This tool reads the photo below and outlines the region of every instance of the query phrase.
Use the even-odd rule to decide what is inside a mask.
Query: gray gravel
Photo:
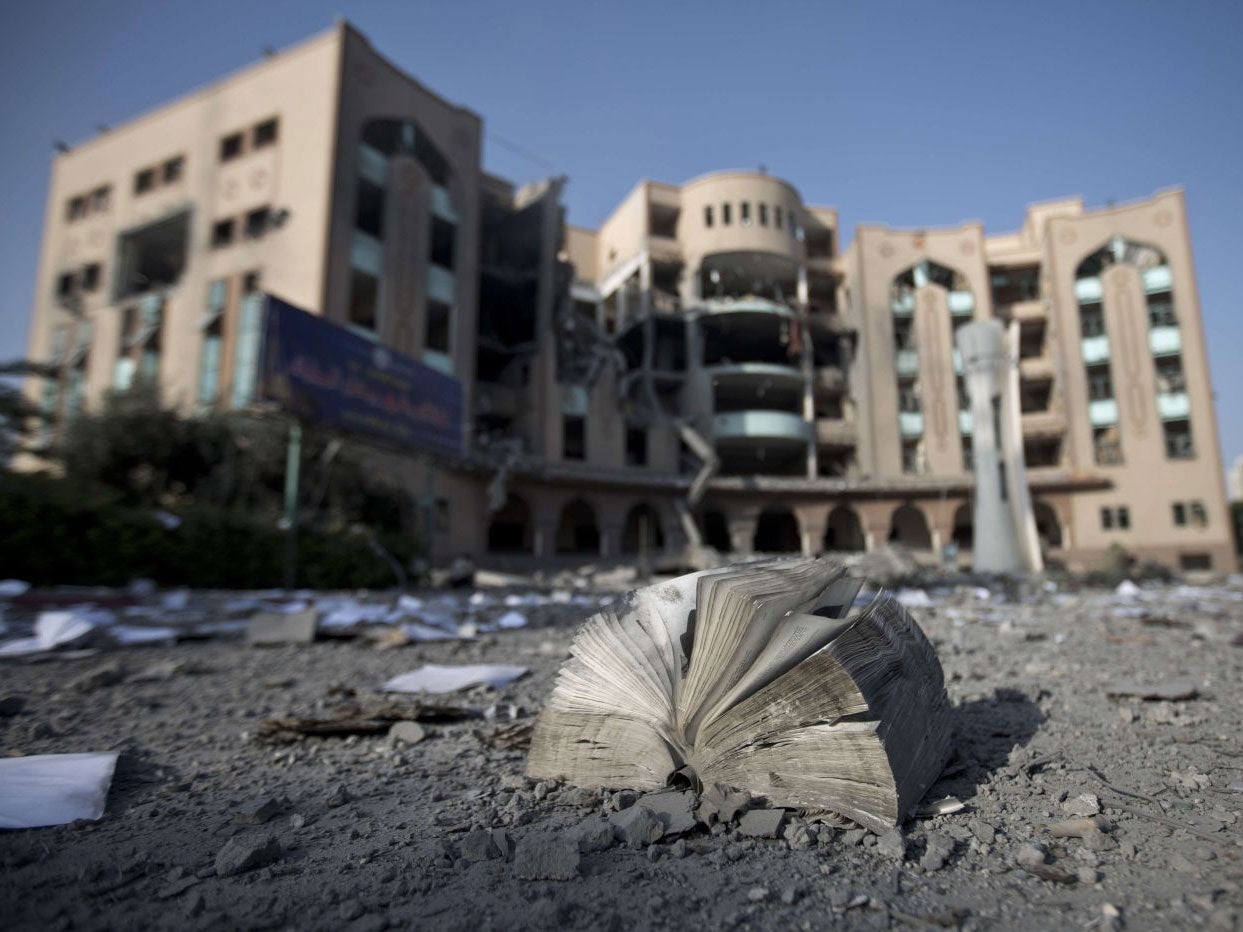
[[[482,710],[514,704],[523,723],[539,710],[573,630],[566,613],[529,609],[534,626],[466,641],[381,650],[357,640],[262,648],[215,641],[0,666],[0,746],[6,754],[123,750],[103,821],[0,835],[0,908],[6,929],[225,928],[353,929],[688,928],[1238,929],[1243,904],[1243,585],[1211,588],[1161,587],[1126,601],[1107,591],[1039,592],[1020,603],[961,589],[930,592],[934,604],[914,611],[938,647],[957,711],[957,754],[929,799],[956,796],[965,807],[881,837],[787,812],[775,832],[740,831],[737,822],[676,832],[663,799],[636,821],[614,815],[635,806],[634,794],[596,793],[523,779],[524,751],[492,747],[482,738],[510,720],[425,724],[415,733],[315,739],[274,747],[253,737],[262,718],[331,708],[350,687],[366,690],[425,661],[523,663],[533,674],[499,691],[474,690],[446,700]],[[1194,684],[1194,698],[1145,700],[1135,695],[1170,682]],[[1051,835],[1045,827],[1088,817],[1094,820]]]

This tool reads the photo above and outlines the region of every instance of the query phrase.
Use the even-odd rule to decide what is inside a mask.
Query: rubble
[[[759,838],[773,838],[777,837],[786,814],[784,809],[753,809],[743,814],[739,822],[739,831],[743,836]]]
[[[564,835],[539,832],[529,832],[519,840],[514,853],[513,866],[514,877],[524,880],[542,880],[563,881],[572,880],[578,877],[581,857],[577,841]]]
[[[270,612],[257,614],[250,620],[247,630],[247,639],[250,644],[257,646],[270,646],[290,644],[307,644],[315,639],[319,615],[318,611],[313,608],[300,611],[281,613]]]
[[[229,840],[215,857],[214,868],[216,876],[222,878],[231,877],[267,865],[281,858],[283,850],[278,840],[272,834],[254,837],[238,836]]]

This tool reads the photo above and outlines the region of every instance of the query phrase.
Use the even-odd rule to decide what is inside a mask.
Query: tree
[[[22,390],[20,379],[29,377],[56,378],[56,372],[52,367],[24,360],[0,362],[0,463],[7,465],[14,455],[30,447],[33,439],[43,425],[44,419],[41,411],[31,403]]]

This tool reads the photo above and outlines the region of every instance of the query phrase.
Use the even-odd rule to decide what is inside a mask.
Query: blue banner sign
[[[463,392],[461,383],[455,378],[269,295],[266,299],[264,331],[259,369],[261,399],[275,402],[294,416],[387,444],[448,456],[461,456],[463,451]]]

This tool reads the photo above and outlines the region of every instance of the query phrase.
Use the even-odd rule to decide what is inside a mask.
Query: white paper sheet
[[[9,598],[16,597],[24,594],[30,588],[30,584],[26,581],[13,579],[0,580],[0,597]]]
[[[454,666],[427,664],[417,670],[392,678],[383,685],[382,690],[392,692],[425,692],[438,694],[448,693],[483,684],[496,688],[506,685],[528,672],[528,667],[489,664]]]
[[[66,824],[80,819],[97,820],[103,815],[118,756],[116,752],[100,753],[54,754],[0,759],[0,829],[21,829]]]
[[[514,611],[508,611],[497,620],[497,626],[502,629],[511,629],[525,627],[528,622],[527,617],[520,612]]]
[[[94,609],[78,609],[74,610],[42,612],[36,620],[32,637],[14,640],[0,645],[0,656],[16,656],[50,650],[78,641],[100,626],[113,624],[115,617],[111,612]]]

